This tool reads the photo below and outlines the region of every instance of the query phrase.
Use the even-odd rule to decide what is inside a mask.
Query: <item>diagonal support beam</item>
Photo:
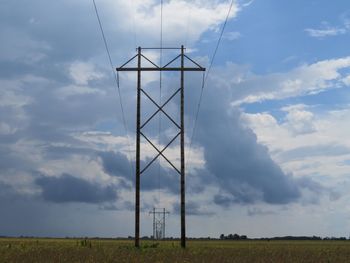
[[[133,60],[137,57],[138,57],[138,54],[137,54],[134,56],[126,62],[121,66],[118,68],[121,68],[119,69],[124,68],[124,66],[131,62]]]
[[[178,59],[181,55],[176,56],[173,60],[172,60],[162,67],[165,68],[173,62]]]
[[[158,69],[159,69],[159,66],[157,65],[145,56],[142,54],[140,55],[144,58]]]
[[[174,125],[178,127],[178,129],[182,129],[181,128],[166,112],[152,99],[143,89],[141,89],[142,93],[144,93],[153,103],[161,112],[162,110],[162,113],[168,117],[171,122],[173,122]]]
[[[196,62],[186,55],[184,54],[183,56],[185,57],[200,68],[201,69],[205,69],[201,66]]]
[[[156,104],[157,108],[158,106],[158,110],[151,115],[151,118],[150,116],[142,126],[141,124],[141,129],[155,116],[158,112],[162,111],[164,114],[164,112],[163,108],[169,103],[174,96],[181,91],[181,88],[178,89],[178,90],[174,92],[172,96],[170,96],[168,100],[163,103],[162,106],[159,107],[157,103]],[[180,130],[180,126],[175,123],[175,124]]]
[[[152,142],[152,141],[147,138],[141,131],[140,133],[154,149],[158,152],[157,156],[154,157],[148,164],[145,168],[144,167],[140,173],[141,175],[156,159],[160,156],[161,156],[177,171],[180,175],[181,173],[171,162],[163,153],[175,140],[181,133],[180,131],[160,152],[159,150]]]

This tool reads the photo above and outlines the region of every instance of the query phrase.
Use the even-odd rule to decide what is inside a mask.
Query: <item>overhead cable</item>
[[[122,121],[125,129],[129,151],[130,154],[131,150],[131,145],[128,133],[127,123],[126,121],[124,108],[122,100],[120,86],[119,79],[119,75],[117,75],[115,70],[114,69],[113,63],[111,57],[107,41],[105,35],[102,25],[100,17],[98,11],[95,1],[96,0],[93,0],[93,3],[96,15],[101,33],[103,40],[106,52],[108,56],[110,66],[112,70],[115,82],[116,82],[117,87],[116,91],[118,92],[119,102],[122,115]],[[131,173],[133,173],[133,166],[130,161],[130,158],[128,158],[131,169]]]
[[[197,123],[203,96],[203,92],[209,75],[211,71],[213,63],[215,58],[223,36],[224,32],[226,26],[235,0],[231,0],[231,1],[227,14],[225,21],[223,25],[218,39],[209,65],[208,70],[205,76],[203,74],[203,79],[202,84],[199,101],[197,105],[197,107],[194,124],[190,140],[189,152],[189,156],[191,151],[192,145],[196,130]],[[188,156],[187,160],[191,159]]]

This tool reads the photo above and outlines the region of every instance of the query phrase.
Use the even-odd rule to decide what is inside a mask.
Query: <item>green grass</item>
[[[34,239],[4,238],[0,240],[0,262],[120,262],[238,262],[350,262],[350,241],[237,241],[188,241],[188,249],[180,249],[178,241],[163,241],[156,245],[151,241],[142,241],[142,246],[139,250],[133,247],[133,241],[123,240],[95,240],[69,239]]]

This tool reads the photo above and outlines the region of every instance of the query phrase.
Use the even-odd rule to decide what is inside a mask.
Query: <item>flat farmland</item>
[[[164,241],[156,243],[149,241],[142,241],[142,246],[139,250],[133,247],[133,242],[129,240],[75,239],[45,239],[13,238],[2,238],[0,241],[0,262],[120,262],[238,262],[350,262],[350,241],[252,241],[248,240],[244,241],[224,241],[214,240],[188,241],[186,250],[179,247],[179,241]]]

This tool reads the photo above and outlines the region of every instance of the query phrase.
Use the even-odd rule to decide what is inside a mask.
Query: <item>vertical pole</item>
[[[163,208],[163,240],[165,237],[165,208]]]
[[[156,238],[155,234],[156,236],[156,225],[155,221],[156,223],[155,214],[155,208],[153,208],[153,237],[154,241]]]
[[[183,71],[184,65],[184,48],[182,44],[181,49],[181,102],[181,126],[181,177],[180,181],[181,187],[181,247],[184,248],[186,247],[186,235],[185,214],[185,164],[184,159],[185,161],[184,142],[184,89],[184,69]]]
[[[136,136],[137,134],[136,141],[136,181],[135,188],[136,186],[135,193],[135,247],[139,247],[140,246],[139,242],[140,230],[140,128],[141,120],[140,116],[141,104],[141,47],[138,47],[138,60],[137,83],[137,111],[136,132]]]

